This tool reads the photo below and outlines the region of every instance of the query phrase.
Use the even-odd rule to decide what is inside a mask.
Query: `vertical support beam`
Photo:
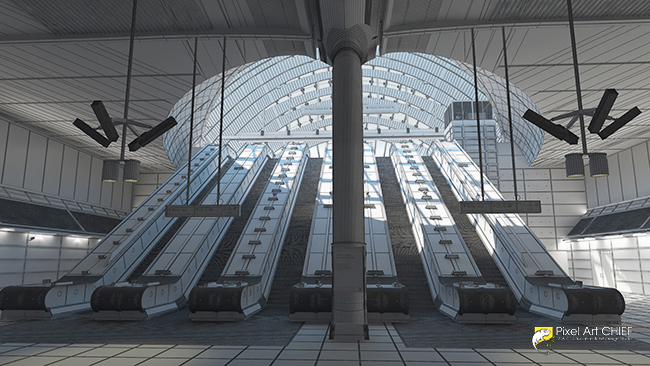
[[[571,0],[567,0],[571,40],[571,44],[573,60],[574,72],[576,88],[578,109],[580,111],[584,110],[583,109],[578,65],[577,50],[574,23]],[[587,154],[587,148],[584,116],[581,112],[579,115],[582,149],[583,156]]]
[[[366,296],[366,251],[364,221],[364,198],[362,88],[362,57],[357,50],[350,48],[341,48],[333,57],[333,202],[333,234],[332,253],[333,285],[332,328],[330,334],[330,339],[343,340],[368,339]]]

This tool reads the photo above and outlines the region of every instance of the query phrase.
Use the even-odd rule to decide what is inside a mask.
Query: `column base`
[[[369,330],[367,324],[361,324],[341,323],[337,324],[331,323],[330,328],[329,339],[339,341],[352,341],[369,340]]]

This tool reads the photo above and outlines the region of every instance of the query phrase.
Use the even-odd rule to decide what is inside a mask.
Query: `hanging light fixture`
[[[134,183],[139,181],[140,167],[140,161],[131,159],[129,160],[125,160],[123,181],[130,182]]]
[[[584,165],[581,153],[573,153],[565,155],[565,159],[566,175],[571,178],[576,177],[584,177]]]
[[[116,183],[119,179],[119,160],[106,160],[103,162],[102,179],[103,182]]]
[[[604,177],[609,175],[608,163],[607,160],[606,153],[589,153],[590,173],[591,177]]]

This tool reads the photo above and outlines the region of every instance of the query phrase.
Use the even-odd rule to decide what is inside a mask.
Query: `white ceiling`
[[[97,126],[90,102],[102,99],[112,117],[123,117],[131,10],[130,0],[0,0],[0,113],[13,121],[103,158],[119,157],[119,142],[104,149],[71,125],[75,117]],[[193,36],[199,36],[199,64],[197,84],[221,72],[222,38],[228,36],[226,68],[269,57],[286,54],[302,54],[313,57],[320,37],[319,24],[328,22],[318,17],[336,13],[331,7],[346,6],[352,2],[339,0],[139,0],[129,118],[153,125],[164,119],[173,105],[191,88]],[[413,51],[430,53],[471,63],[470,29],[475,26],[477,34],[477,60],[480,67],[503,76],[501,26],[506,26],[511,81],[529,95],[544,116],[550,117],[577,109],[565,0],[452,0],[372,1],[373,10],[384,21],[380,52]],[[650,80],[650,2],[641,0],[573,0],[584,106],[595,108],[605,88],[616,88],[620,94],[611,114],[618,117],[633,106],[650,112],[650,100],[647,96]],[[589,150],[612,153],[650,139],[650,113],[645,113],[605,141],[589,136]],[[142,160],[143,171],[167,171],[173,169],[159,140],[127,157]],[[562,164],[564,154],[578,151],[580,145],[570,146],[548,136],[535,164],[545,166]],[[579,135],[577,123],[572,130]]]

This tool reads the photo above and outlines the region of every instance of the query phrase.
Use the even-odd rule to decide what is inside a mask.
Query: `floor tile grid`
[[[1,352],[0,356],[6,355],[11,352],[23,349],[24,350],[34,347],[49,347],[40,352],[29,355],[25,355],[5,363],[0,362],[0,365],[10,365],[15,364],[20,361],[30,357],[30,362],[46,365],[64,365],[70,363],[71,360],[80,360],[96,358],[101,358],[93,362],[87,363],[87,365],[96,365],[101,364],[108,360],[116,361],[116,364],[120,364],[127,359],[140,359],[134,365],[144,364],[150,361],[154,364],[158,361],[166,359],[179,359],[179,365],[188,363],[196,358],[200,359],[202,354],[210,349],[216,349],[207,345],[202,351],[191,357],[157,357],[168,351],[188,349],[193,347],[182,345],[146,345],[148,344],[137,345],[103,344],[95,345],[85,345],[87,349],[69,356],[62,357],[52,362],[41,363],[38,359],[45,359],[45,354],[49,352],[84,346],[77,344],[64,344],[53,346],[41,344],[32,344],[30,345],[23,345],[10,351]],[[105,349],[106,350],[115,349],[120,349],[111,355],[97,356],[91,355],[90,352]],[[135,355],[125,356],[127,353],[139,350],[149,350],[150,355]],[[249,348],[248,346],[242,348],[235,356],[227,360],[227,364],[231,362]],[[5,347],[12,344],[0,344],[0,347]],[[241,347],[230,347],[233,349],[237,349]]]
[[[395,331],[392,326],[392,324],[389,329],[388,323],[384,323],[384,326],[399,356],[401,360],[404,365],[407,365],[405,360],[400,350],[400,347],[398,347],[398,343],[403,345],[403,343],[399,337],[396,332],[395,333],[395,338],[390,330]],[[394,341],[396,336],[399,340],[399,342]]]
[[[650,296],[638,294],[625,293],[624,296],[626,303],[626,309],[622,316],[622,326],[632,326],[632,331],[631,338],[648,343],[650,343],[650,323],[647,316],[650,312]]]

